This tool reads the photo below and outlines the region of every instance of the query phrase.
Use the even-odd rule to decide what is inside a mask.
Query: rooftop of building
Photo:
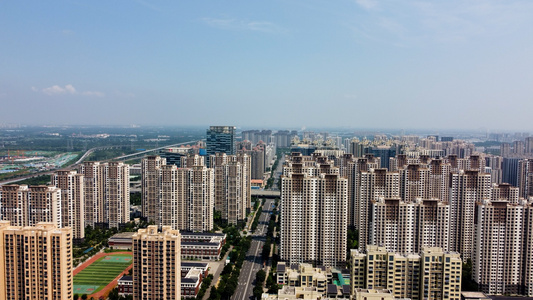
[[[132,281],[133,279],[133,277],[129,275],[125,275],[123,276],[119,279],[119,283],[121,281]]]

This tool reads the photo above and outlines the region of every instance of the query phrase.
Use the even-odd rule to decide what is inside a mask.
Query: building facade
[[[134,299],[145,300],[176,300],[181,299],[181,270],[180,266],[181,260],[180,252],[181,246],[181,238],[178,230],[173,230],[167,226],[162,227],[161,233],[156,226],[152,225],[145,229],[139,229],[137,233],[133,235],[133,293]]]
[[[206,148],[207,156],[215,155],[217,153],[225,153],[229,155],[235,155],[235,132],[236,128],[233,126],[211,126],[206,132]]]
[[[409,298],[415,300],[429,299],[436,300],[452,299],[459,300],[461,292],[462,261],[458,253],[443,252],[441,248],[433,247],[424,248],[419,254],[403,254],[387,251],[385,247],[374,246],[368,245],[365,253],[355,249],[351,250],[351,275],[352,292],[359,289],[378,290],[390,290],[395,298]]]
[[[281,179],[281,206],[280,210],[281,236],[280,253],[281,259],[290,263],[315,263],[332,266],[346,262],[347,219],[348,195],[347,180],[339,175],[339,169],[335,167],[324,157],[315,157],[303,156],[299,153],[293,153],[285,167]]]
[[[15,184],[11,185],[2,185],[0,191],[0,220],[10,221],[13,226],[33,226],[40,222],[47,222],[55,224],[58,228],[62,226],[61,204],[61,190],[55,187],[40,185],[36,186],[18,185]]]
[[[0,300],[15,299],[34,299],[69,300],[73,298],[72,251],[72,230],[68,228],[59,228],[53,223],[39,223],[34,226],[10,226],[10,221],[0,221],[0,270],[0,281],[2,285],[0,289]]]
[[[62,227],[71,227],[73,231],[73,240],[83,240],[85,231],[84,188],[84,184],[83,175],[77,173],[77,171],[72,171],[63,170],[55,172],[52,176],[52,184],[61,190],[61,205]]]

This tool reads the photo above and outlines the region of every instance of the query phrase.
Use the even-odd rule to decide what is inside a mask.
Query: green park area
[[[79,273],[74,276],[74,294],[92,294],[101,290],[129,266],[132,262],[132,256],[129,254],[110,254],[99,259],[88,266]]]

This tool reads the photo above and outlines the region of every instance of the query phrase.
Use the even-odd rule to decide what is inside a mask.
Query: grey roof
[[[201,268],[206,268],[208,265],[208,263],[192,262],[183,262],[182,260],[181,264],[181,268],[186,267],[192,268],[194,267]]]
[[[286,269],[286,268],[285,264],[278,264],[277,268],[277,272],[280,273],[284,273]]]
[[[181,242],[182,247],[183,246],[185,245],[200,246],[219,246],[219,243],[215,243],[201,242]]]
[[[337,294],[337,286],[334,284],[328,284],[327,287],[327,294]]]

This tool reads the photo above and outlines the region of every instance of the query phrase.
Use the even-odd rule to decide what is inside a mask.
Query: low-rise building
[[[136,233],[134,232],[121,232],[123,233],[118,233],[114,235],[108,240],[108,244],[111,249],[122,249],[127,250],[132,248],[132,236]]]
[[[124,275],[118,280],[117,285],[119,296],[122,296],[133,295],[133,277],[129,275]]]
[[[191,268],[184,278],[182,276],[181,283],[181,296],[185,298],[194,298],[198,294],[203,278],[203,272],[201,269]]]

